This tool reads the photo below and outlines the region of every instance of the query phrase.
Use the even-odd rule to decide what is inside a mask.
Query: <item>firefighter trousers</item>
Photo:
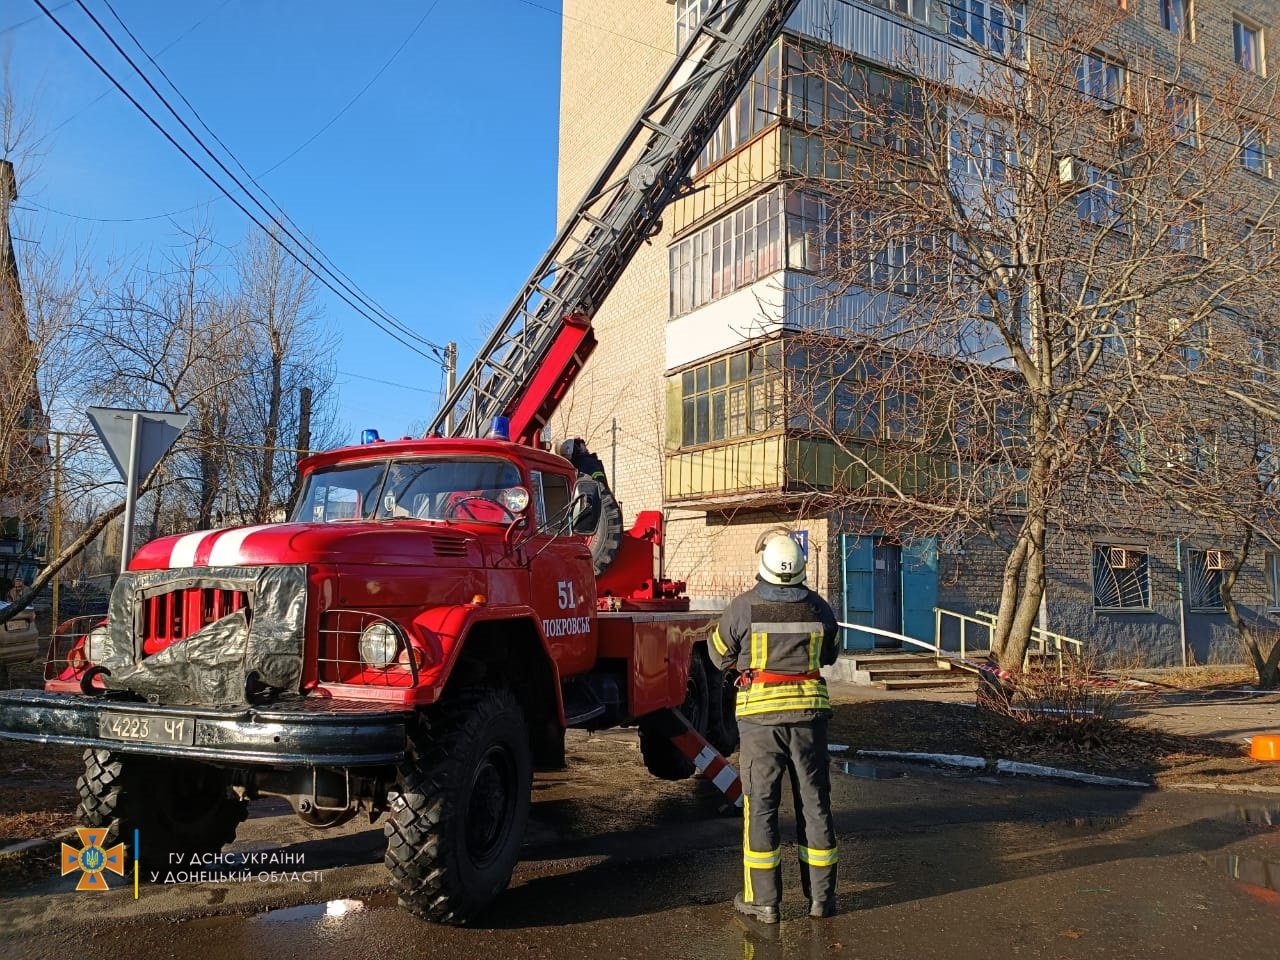
[[[790,778],[794,803],[802,888],[807,898],[814,903],[829,903],[835,899],[838,852],[830,809],[830,786],[826,718],[794,723],[768,724],[739,720],[741,776],[744,796],[743,829],[744,900],[761,906],[781,904],[781,849],[779,827],[779,809],[784,776]]]

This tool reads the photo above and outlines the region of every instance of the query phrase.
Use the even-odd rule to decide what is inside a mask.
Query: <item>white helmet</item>
[[[804,554],[799,545],[787,535],[771,531],[767,538],[761,538],[757,545],[757,550],[761,555],[758,572],[762,580],[779,585],[795,585],[804,583],[806,576],[806,563]]]

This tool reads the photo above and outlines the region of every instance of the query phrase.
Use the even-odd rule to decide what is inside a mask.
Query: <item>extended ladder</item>
[[[686,188],[688,171],[781,30],[799,0],[712,0],[706,15],[543,258],[430,425],[428,432],[480,436],[496,415],[510,417],[511,438],[528,442],[545,424],[596,344],[589,323],[642,244],[658,233],[661,211]]]

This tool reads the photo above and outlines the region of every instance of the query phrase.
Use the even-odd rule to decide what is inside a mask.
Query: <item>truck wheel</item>
[[[708,739],[721,754],[727,757],[738,749],[740,736],[736,718],[736,697],[737,691],[733,681],[722,672],[708,667],[708,677],[710,714]]]
[[[139,831],[141,865],[162,870],[173,865],[170,854],[214,853],[233,840],[238,826],[247,816],[247,803],[230,790],[225,772],[205,764],[122,755],[99,749],[87,749],[84,754],[85,772],[76,782],[79,795],[78,817],[86,826],[105,827],[104,847],[123,841],[132,858],[134,829]],[[185,857],[181,864],[184,868],[190,864]]]
[[[639,735],[641,754],[647,770],[655,777],[673,781],[687,779],[694,775],[695,769],[691,761],[685,758],[671,741],[666,728],[661,722],[641,718],[639,725]],[[709,706],[708,681],[702,653],[695,648],[691,661],[686,690],[686,699],[679,709],[695,730],[707,738],[709,731]]]
[[[471,919],[506,888],[518,856],[528,816],[532,781],[532,763],[527,731],[520,705],[509,691],[483,690],[464,694],[443,705],[411,734],[394,790],[390,794],[390,817],[384,829],[387,840],[385,861],[402,906],[426,920],[459,925]]]
[[[595,532],[590,536],[589,545],[595,576],[599,576],[612,564],[619,550],[623,533],[623,519],[621,509],[616,499],[610,490],[601,485],[599,489],[601,505],[599,518]]]

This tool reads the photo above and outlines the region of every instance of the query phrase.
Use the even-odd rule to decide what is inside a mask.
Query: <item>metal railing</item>
[[[938,656],[946,656],[936,644],[930,644],[899,633],[852,623],[838,622],[839,627],[850,629],[873,635],[886,637],[897,641],[901,644],[907,644],[925,649]]]
[[[969,655],[968,640],[968,625],[973,624],[986,630],[987,644],[986,649],[990,649],[990,637],[993,624],[977,617],[939,607],[934,607],[935,619],[935,635],[940,644],[944,617],[949,617],[959,621],[959,657],[967,660]]]
[[[1051,631],[1042,630],[1038,625],[1031,628],[1031,642],[1024,660],[1024,669],[1028,666],[1032,655],[1037,653],[1042,659],[1051,656],[1055,659],[1059,676],[1064,675],[1066,655],[1070,654],[1079,657],[1083,654],[1084,645],[1082,641]],[[998,617],[990,612],[979,610],[970,615],[935,606],[935,635],[940,638],[944,616],[960,621],[960,658],[967,658],[967,628],[970,623],[985,630],[988,650]]]

